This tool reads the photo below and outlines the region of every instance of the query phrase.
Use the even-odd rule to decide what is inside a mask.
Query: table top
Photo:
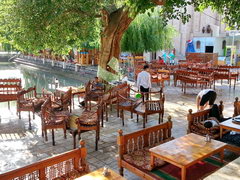
[[[80,88],[71,86],[68,86],[64,87],[60,87],[55,90],[62,92],[67,92],[71,87],[72,89],[72,93],[76,93],[85,92],[85,87]]]
[[[106,177],[102,175],[104,174],[102,174],[103,172],[103,168],[101,168],[97,170],[85,175],[80,177],[74,180],[126,180],[126,179],[112,170],[110,169],[108,169],[110,173],[110,175]]]
[[[150,149],[150,153],[151,152],[155,154],[159,157],[161,157],[168,162],[183,166],[188,166],[201,159],[206,157],[211,154],[215,151],[220,150],[220,149],[225,147],[226,143],[214,140],[211,140],[211,142],[205,142],[205,137],[195,134],[191,133],[181,137],[165,143]]]
[[[209,176],[204,179],[205,180],[212,180],[216,179],[227,180],[239,180],[240,174],[240,157],[236,159],[225,166],[221,168]]]
[[[240,132],[240,124],[239,124],[232,122],[232,119],[230,119],[225,121],[221,123],[220,122],[220,126],[228,127],[232,128],[236,130],[239,130]]]

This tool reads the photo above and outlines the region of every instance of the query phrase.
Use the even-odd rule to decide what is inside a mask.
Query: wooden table
[[[151,165],[153,168],[154,164],[154,159],[157,158],[161,158],[161,159],[174,165],[181,168],[181,179],[184,180],[186,179],[186,168],[214,154],[220,153],[221,160],[223,161],[224,153],[224,149],[226,148],[227,144],[219,141],[213,140],[210,141],[212,142],[205,142],[205,137],[195,134],[191,133],[179,138],[173,140],[155,147],[150,149],[151,155]]]
[[[125,178],[113,171],[114,170],[109,169],[110,173],[110,175],[106,177],[102,175],[103,171],[103,168],[101,168],[97,170],[85,175],[80,177],[74,180],[126,180]]]
[[[205,180],[216,180],[214,179],[219,180],[239,180],[240,178],[240,157],[236,159],[225,166],[221,168],[209,176],[204,179]]]
[[[225,121],[221,123],[220,124],[220,138],[222,138],[223,130],[224,129],[232,130],[233,131],[240,132],[240,124],[239,124],[232,122],[232,119],[230,119]]]

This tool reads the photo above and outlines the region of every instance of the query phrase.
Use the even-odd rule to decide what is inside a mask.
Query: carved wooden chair
[[[138,99],[133,96],[131,96],[131,92],[132,90],[133,94],[138,93],[135,90],[131,89],[129,85],[123,88],[118,90],[117,103],[117,114],[119,118],[119,113],[122,120],[122,124],[124,127],[124,111],[129,111],[131,114],[131,118],[133,118],[133,114],[136,107],[141,103],[142,99]]]
[[[157,114],[159,114],[158,124],[159,122],[159,124],[163,122],[164,110],[165,94],[164,96],[163,90],[161,87],[160,91],[146,93],[142,93],[142,97],[147,96],[149,97],[149,100],[145,100],[136,107],[134,111],[137,115],[137,123],[139,119],[139,115],[141,115],[143,118],[143,128],[145,128],[145,123],[146,125],[148,115]],[[153,100],[152,101],[152,96],[159,96],[157,97]]]
[[[86,109],[76,120],[77,127],[77,131],[79,139],[81,139],[81,133],[89,131],[94,131],[96,132],[95,141],[95,149],[97,152],[98,148],[98,142],[100,138],[100,122],[104,123],[103,122],[103,108],[104,110],[103,104],[103,100],[104,99],[100,98],[97,104],[91,107],[96,107],[96,110],[91,111]],[[75,138],[77,137],[73,136],[74,140],[74,143],[76,142]],[[75,147],[77,146],[74,144],[74,148]]]
[[[237,96],[235,99],[234,106],[234,112],[233,117],[240,115],[240,101],[237,100],[239,100]]]
[[[85,89],[85,107],[88,111],[88,108],[90,111],[92,106],[91,103],[92,101],[97,102],[98,102],[100,96],[101,98],[102,94],[103,96],[104,90],[105,89],[93,90],[93,83],[94,82],[90,81],[86,84]]]
[[[70,88],[66,93],[60,94],[60,96],[55,95],[54,101],[52,103],[52,107],[56,110],[65,110],[63,111],[69,110],[71,114],[72,110],[72,88]]]
[[[55,145],[54,129],[63,129],[64,133],[64,137],[66,140],[66,136],[67,122],[69,120],[70,114],[68,110],[56,111],[52,108],[52,102],[50,96],[44,103],[41,108],[42,129],[42,137],[46,136],[45,137],[45,140],[48,141],[47,132],[48,129],[52,130],[52,144]]]
[[[29,113],[29,129],[31,129],[31,119],[30,112],[34,113],[33,114],[33,119],[35,119],[35,112],[40,111],[42,105],[46,99],[43,97],[37,97],[36,87],[34,86],[35,87],[31,87],[26,90],[22,90],[17,93],[17,113],[19,117],[20,120],[21,118],[21,112],[24,111],[28,111]]]
[[[208,119],[209,117],[210,109],[207,109],[202,111],[194,112],[193,114],[192,109],[189,109],[189,113],[187,116],[188,124],[188,128],[187,133],[193,133],[204,136],[207,134],[208,134],[214,139],[219,138],[220,134],[220,128],[221,127],[217,126],[210,128],[205,128],[204,125],[204,121]],[[221,100],[219,106],[219,110],[220,116],[224,117],[223,116],[222,114],[224,107],[223,103]],[[223,132],[224,134],[229,131],[228,130],[224,130]]]
[[[170,71],[169,70],[159,69],[158,72],[158,77],[159,81],[162,85],[163,88],[164,86],[164,82],[167,81],[168,81],[168,85],[170,85]]]

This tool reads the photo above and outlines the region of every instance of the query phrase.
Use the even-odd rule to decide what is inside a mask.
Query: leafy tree
[[[135,54],[139,53],[148,52],[153,52],[159,50],[165,49],[169,49],[173,47],[172,42],[172,38],[176,35],[176,31],[172,26],[168,25],[166,26],[162,18],[158,15],[157,10],[158,12],[158,8],[155,8],[154,12],[148,11],[146,13],[137,15],[137,16],[125,32],[121,41],[121,50],[125,52],[130,52]]]
[[[180,19],[185,23],[190,17],[187,11],[187,5],[194,5],[197,11],[203,10],[204,8],[211,7],[224,15],[226,22],[233,27],[240,27],[240,0],[223,0],[219,1],[215,0],[0,0],[2,11],[1,17],[5,18],[4,27],[5,33],[8,32],[10,38],[17,47],[22,50],[37,51],[41,49],[50,48],[57,52],[63,53],[67,52],[70,47],[75,46],[77,47],[85,42],[96,42],[96,45],[100,38],[100,60],[99,64],[103,69],[107,69],[107,64],[112,57],[118,57],[120,52],[120,42],[124,33],[137,15],[153,9],[158,5],[163,6],[159,10],[159,16],[166,21],[173,18]]]

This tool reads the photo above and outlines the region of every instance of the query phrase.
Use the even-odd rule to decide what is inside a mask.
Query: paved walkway
[[[33,130],[29,131],[28,128],[28,113],[23,113],[20,121],[16,115],[16,110],[14,102],[12,102],[10,112],[7,108],[7,103],[0,103],[0,160],[0,173],[15,169],[48,157],[71,150],[73,146],[72,137],[69,133],[66,140],[63,137],[63,132],[59,130],[56,133],[56,146],[52,146],[51,138],[51,134],[48,135],[49,141],[45,142],[41,135],[41,121],[39,117],[32,121]],[[122,127],[120,119],[116,117],[116,111],[112,111],[110,115],[109,121],[105,123],[103,128],[101,128],[101,133],[98,152],[94,150],[95,145],[95,136],[94,132],[83,133],[82,138],[86,141],[86,145],[88,150],[88,155],[87,159],[90,165],[91,170],[97,169],[106,165],[118,172],[116,157],[117,153],[117,147],[116,143],[118,132],[117,134],[118,129],[123,129],[124,134],[125,133],[133,132],[142,128],[141,117],[139,123],[136,123],[136,116],[134,116],[135,119],[131,120],[129,114],[125,112],[126,116],[125,126]],[[172,84],[170,86],[166,86],[164,90],[166,95],[165,112],[165,116],[164,121],[166,121],[168,115],[172,115],[173,127],[173,137],[179,137],[186,134],[187,128],[187,121],[186,117],[189,109],[191,108],[196,112],[195,101],[196,96],[200,89],[187,89],[187,95],[182,94],[180,86],[175,88]],[[224,113],[225,117],[232,116],[233,112],[233,104],[235,97],[240,95],[239,85],[236,86],[236,90],[230,89],[226,83],[222,85],[218,84],[216,88],[218,96],[216,102],[223,100],[225,106]],[[149,122],[147,123],[147,127],[156,125],[158,120],[157,116],[149,116]],[[136,180],[140,178],[126,171],[125,175],[127,179]],[[74,110],[74,114],[79,114],[81,111],[79,108]]]

